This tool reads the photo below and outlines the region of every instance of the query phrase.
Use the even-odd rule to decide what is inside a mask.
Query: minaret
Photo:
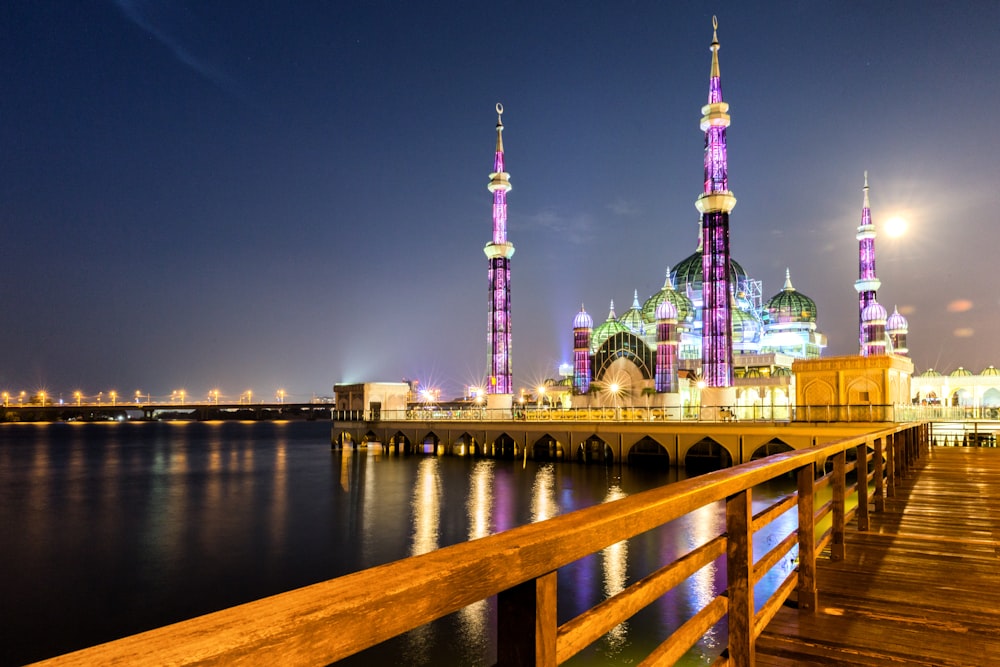
[[[593,320],[581,304],[581,311],[575,316],[573,324],[574,348],[573,381],[573,389],[581,394],[585,394],[589,391],[591,380],[590,344],[593,325]]]
[[[908,356],[907,340],[908,328],[908,320],[898,312],[898,308],[894,306],[894,312],[887,317],[885,332],[888,337],[892,347],[892,352],[900,356]]]
[[[657,335],[656,338],[655,389],[658,393],[678,391],[677,368],[677,351],[678,343],[676,333],[676,327],[678,315],[676,307],[669,300],[664,300],[657,307],[655,313]]]
[[[875,244],[876,233],[871,217],[867,171],[864,171],[863,204],[861,224],[857,229],[856,237],[859,243],[859,278],[855,283],[855,287],[859,294],[859,348],[861,356],[868,356],[871,341],[865,338],[866,328],[864,318],[865,309],[876,301],[876,292],[880,286],[880,280],[876,277],[875,256]]]
[[[503,128],[502,120],[503,106],[497,102],[496,148],[493,171],[487,188],[493,195],[493,239],[483,249],[489,261],[488,282],[489,305],[487,342],[489,382],[487,388],[487,403],[489,407],[509,407],[512,402],[511,322],[510,299],[510,260],[516,248],[507,240],[507,215],[506,194],[511,188],[505,168],[502,134]],[[506,399],[492,398],[505,395]]]
[[[723,101],[718,58],[717,18],[713,16],[713,40],[711,46],[712,55],[708,104],[702,107],[700,127],[705,133],[704,166],[704,191],[695,203],[702,216],[703,320],[702,339],[702,376],[706,387],[732,387],[732,345],[730,297],[731,287],[730,282],[729,215],[737,201],[728,187],[726,129],[730,124],[729,105]]]
[[[886,332],[887,312],[878,302],[873,300],[861,313],[861,326],[864,343],[860,354],[865,357],[877,356],[886,354],[887,340]]]

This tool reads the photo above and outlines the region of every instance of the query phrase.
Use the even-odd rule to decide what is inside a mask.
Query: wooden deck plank
[[[757,665],[769,666],[834,664],[847,665],[1000,665],[1000,552],[1000,449],[934,448],[913,474],[897,483],[895,497],[887,499],[885,512],[872,513],[869,531],[859,532],[853,524],[846,533],[846,557],[841,561],[821,560],[816,567],[820,602],[814,615],[789,607],[781,609],[756,642]]]

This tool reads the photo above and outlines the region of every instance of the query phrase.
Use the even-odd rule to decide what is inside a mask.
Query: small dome
[[[863,322],[885,322],[887,317],[887,313],[884,307],[880,305],[877,301],[874,301],[862,310],[861,317]]]
[[[960,366],[954,371],[950,373],[950,376],[955,377],[971,376],[972,375],[971,371]]]
[[[591,338],[591,351],[595,351],[609,338],[618,333],[627,331],[627,328],[619,322],[615,313],[614,304],[612,299],[608,318],[605,322],[599,325],[593,330]]]
[[[655,318],[657,321],[664,320],[677,319],[678,315],[677,308],[668,300],[662,300],[656,308],[655,314]]]
[[[784,367],[777,367],[772,370],[771,377],[791,377],[792,373],[791,369]]]
[[[767,303],[765,307],[769,317],[769,322],[773,324],[794,323],[815,323],[817,316],[817,310],[815,301],[795,289],[792,285],[790,278],[790,272],[786,268],[786,277],[783,290],[771,298]]]
[[[887,318],[886,325],[886,331],[892,333],[905,333],[908,329],[908,323],[905,317],[898,312],[898,308],[894,307],[894,312]]]
[[[732,333],[732,339],[734,344],[743,343],[758,342],[761,334],[761,328],[758,322],[750,312],[737,308],[731,309]]]
[[[644,335],[646,327],[646,322],[644,318],[638,298],[637,289],[634,293],[633,303],[630,309],[623,314],[619,320],[622,325],[634,333],[640,336]]]
[[[921,377],[940,377],[941,373],[933,369],[929,369],[918,375]]]
[[[658,317],[656,313],[660,304],[666,301],[672,304],[676,311],[676,319],[680,322],[686,322],[693,319],[693,305],[688,297],[681,293],[676,291],[671,280],[671,272],[668,268],[664,285],[660,290],[647,299],[642,308],[643,315],[648,323],[654,323]]]
[[[581,304],[581,311],[574,316],[573,325],[574,329],[593,329],[593,321],[591,316],[587,313]]]
[[[703,275],[703,259],[701,249],[687,257],[678,264],[671,275],[672,281],[675,286],[689,287],[696,291],[702,291]],[[735,289],[737,285],[747,280],[747,274],[740,264],[730,257],[729,268],[729,275],[731,287]]]
[[[981,371],[979,375],[986,376],[996,376],[1000,375],[1000,369],[998,369],[992,365],[991,365]]]

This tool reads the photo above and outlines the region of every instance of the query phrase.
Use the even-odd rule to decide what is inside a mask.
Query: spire
[[[783,289],[786,291],[794,291],[795,289],[792,284],[790,278],[790,270],[786,266],[786,272],[785,281]]]
[[[863,210],[870,210],[869,196],[868,173],[866,169],[864,172],[864,182],[863,193],[864,197],[863,202]],[[870,220],[870,214],[869,216],[869,222]]]
[[[712,52],[712,58],[710,74],[710,78],[715,79],[720,79],[720,71],[718,57],[718,51],[720,47],[717,35],[718,22],[717,18],[714,14],[712,18],[713,28],[713,40],[710,48]],[[709,103],[717,102],[721,101],[721,89],[719,89],[719,99],[712,99],[710,94]]]
[[[496,105],[497,116],[498,116],[496,128],[497,135],[496,148],[496,153],[502,157],[503,151],[502,132],[504,128],[503,126],[502,119],[503,108],[502,104],[498,102]],[[494,166],[499,171],[503,171],[503,166],[502,163]]]
[[[674,285],[671,279],[671,268],[668,264],[666,271],[666,275],[662,290],[663,289],[667,289],[674,290]]]
[[[615,308],[613,298],[610,302],[610,309],[608,317],[608,321],[616,320],[617,316],[615,312]]]
[[[638,310],[642,307],[641,306],[638,299],[638,294],[637,290],[638,289],[634,290],[634,297],[633,301],[632,308]]]

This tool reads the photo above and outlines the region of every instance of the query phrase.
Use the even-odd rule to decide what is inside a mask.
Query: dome
[[[688,297],[681,293],[676,291],[671,280],[671,272],[668,267],[666,278],[663,287],[646,301],[642,308],[642,314],[648,323],[653,323],[658,317],[656,313],[660,303],[667,302],[672,304],[676,311],[676,319],[680,322],[689,321],[693,316],[693,305]]]
[[[668,300],[662,300],[656,308],[655,313],[655,318],[657,321],[664,320],[677,319],[678,315],[677,308]]]
[[[755,317],[747,311],[737,308],[731,309],[732,327],[732,339],[734,344],[743,343],[756,342],[760,340],[761,328]]]
[[[786,277],[783,290],[774,296],[766,303],[765,308],[769,316],[770,323],[774,324],[787,323],[815,323],[817,315],[817,310],[815,301],[795,289],[790,280],[790,272],[786,268]]]
[[[880,305],[877,301],[874,301],[862,310],[861,317],[863,322],[885,322],[887,317],[887,313],[884,307]]]
[[[777,367],[772,370],[771,377],[791,377],[792,373],[791,369],[784,367]]]
[[[991,365],[981,371],[979,375],[986,376],[996,376],[1000,375],[1000,369],[998,369],[992,365]]]
[[[573,324],[574,329],[593,329],[593,321],[590,315],[584,309],[583,305],[581,305],[581,311],[574,317]]]
[[[693,290],[698,291],[702,290],[703,275],[702,252],[698,250],[680,262],[675,268],[671,276],[673,284],[677,286],[686,286],[690,285]],[[747,275],[744,270],[734,259],[730,258],[729,268],[730,282],[733,288],[747,280]]]
[[[637,289],[634,293],[633,303],[630,309],[623,314],[619,320],[622,325],[637,335],[641,336],[645,333],[646,325],[638,298]]]
[[[593,330],[591,338],[591,351],[595,351],[610,337],[618,333],[627,331],[627,328],[618,321],[615,313],[613,299],[611,302],[608,318],[605,322],[599,325]]]
[[[933,369],[929,369],[918,375],[921,377],[940,377],[941,373]]]
[[[968,376],[972,375],[971,371],[960,366],[954,371],[950,373],[950,376],[955,377]]]
[[[894,312],[887,318],[886,325],[886,330],[889,332],[898,332],[902,333],[908,331],[908,323],[905,317],[899,314],[898,310],[894,305]]]

